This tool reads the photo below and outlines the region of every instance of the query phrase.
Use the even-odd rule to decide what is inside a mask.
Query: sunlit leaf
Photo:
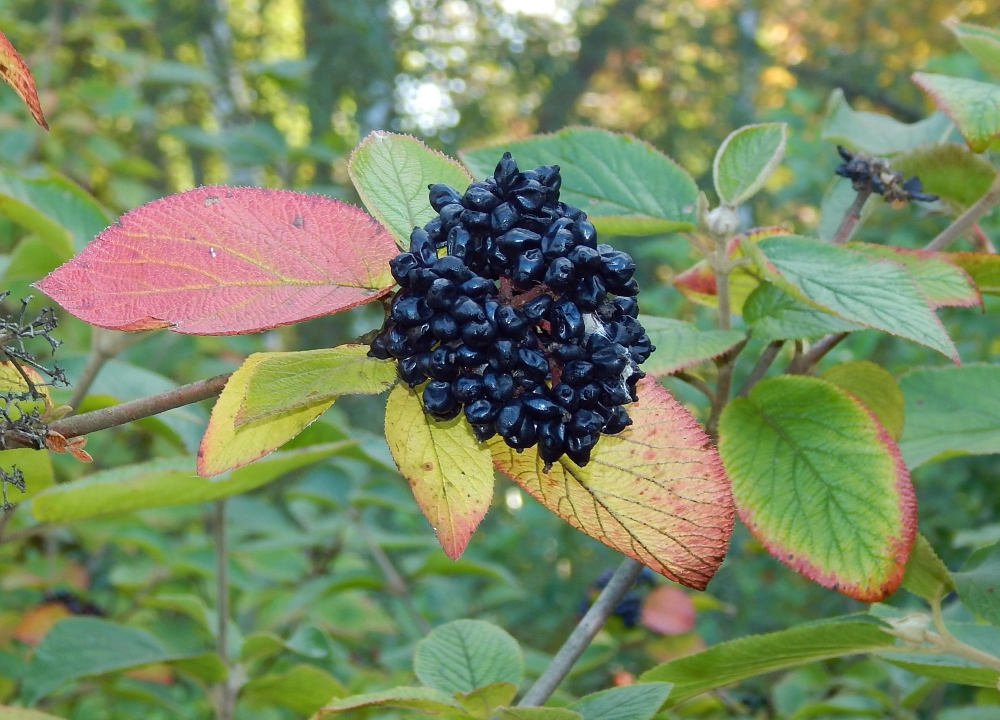
[[[654,667],[640,677],[643,682],[663,681],[673,683],[673,688],[667,699],[667,705],[672,707],[702,693],[762,674],[821,660],[869,652],[894,646],[897,640],[875,623],[852,621],[829,622],[802,625],[783,631],[762,635],[754,635],[719,644],[701,652]]]
[[[914,82],[931,97],[939,109],[954,122],[972,150],[978,153],[984,152],[1000,135],[1000,85],[937,74],[917,72],[911,76]]]
[[[501,708],[497,714],[498,720],[582,720],[581,715],[566,708],[550,707],[516,707]]]
[[[894,591],[903,577],[904,567],[916,530],[916,502],[911,481],[892,437],[862,403],[830,383],[813,377],[784,375],[760,381],[746,398],[735,398],[723,412],[719,430],[719,451],[732,483],[734,497],[741,519],[773,556],[818,583],[863,601],[878,601]]]
[[[394,285],[387,262],[398,252],[389,232],[358,208],[322,196],[258,188],[203,187],[151,202],[126,214],[71,260],[36,285],[74,315],[92,324],[116,330],[139,330],[165,327],[190,334],[234,334],[258,331],[347,309],[383,295]]]
[[[241,698],[253,703],[286,707],[299,714],[310,716],[332,700],[347,695],[343,685],[327,672],[315,666],[302,663],[282,672],[262,675],[251,680],[241,689]]]
[[[408,247],[410,232],[417,226],[422,226],[438,215],[428,201],[428,184],[445,183],[463,192],[473,179],[462,166],[450,158],[428,147],[414,137],[379,131],[368,135],[352,153],[348,168],[351,180],[368,209],[394,236],[401,247]]]
[[[951,252],[945,254],[950,260],[963,269],[970,275],[982,294],[1000,295],[1000,254],[977,252]]]
[[[903,123],[887,115],[864,111],[854,111],[847,102],[842,90],[838,88],[831,93],[827,108],[827,114],[822,127],[822,138],[851,148],[879,156],[891,155],[912,149],[922,144],[942,141],[951,130],[951,121],[943,114],[938,112],[915,123]]]
[[[237,426],[255,420],[318,404],[345,394],[378,394],[390,388],[396,380],[395,362],[375,359],[367,356],[369,347],[365,345],[343,345],[337,347],[308,351],[253,354],[250,358],[256,358],[245,396],[235,418]]]
[[[283,412],[268,415],[237,425],[236,419],[246,397],[256,366],[267,359],[268,353],[258,353],[250,356],[230,378],[216,402],[197,454],[199,475],[208,477],[252,463],[285,444],[326,411],[336,398],[326,398],[310,404],[299,405]]]
[[[535,448],[518,453],[497,438],[491,441],[495,464],[549,509],[586,534],[639,561],[668,578],[702,590],[717,569],[727,549],[733,518],[729,483],[707,436],[691,415],[662,387],[649,377],[638,384],[639,402],[626,406],[634,424],[618,435],[601,437],[588,464],[582,469],[564,457],[547,472]]]
[[[493,496],[493,469],[489,449],[477,442],[464,416],[445,422],[438,422],[425,413],[418,394],[404,385],[397,385],[390,394],[386,408],[385,437],[397,466],[409,483],[415,499],[430,523],[445,553],[453,560],[461,555],[473,533],[488,510]]]
[[[20,707],[0,706],[0,720],[63,720],[63,719],[53,715],[35,710]]]
[[[504,630],[493,624],[480,620],[460,619],[438,627],[417,644],[413,665],[415,674],[424,685],[446,693],[469,693],[483,686],[494,683],[508,683],[517,687],[522,679],[524,664],[522,652],[516,640]]]
[[[954,581],[947,568],[934,551],[930,544],[923,535],[918,533],[916,537],[906,565],[902,586],[906,589],[930,602],[938,601],[954,588]]]
[[[860,360],[842,363],[833,366],[824,371],[820,377],[853,395],[872,411],[894,440],[898,442],[903,433],[905,398],[894,376],[882,367],[868,360]]]
[[[743,304],[743,319],[751,327],[753,337],[765,340],[811,339],[831,333],[850,332],[866,329],[861,325],[845,320],[823,309],[815,307],[791,295],[772,283],[764,282],[751,292]]]
[[[817,240],[793,235],[767,237],[758,243],[740,242],[746,252],[753,258],[759,272],[785,292],[847,320],[909,339],[937,350],[957,363],[959,354],[941,322],[928,305],[919,288],[903,267],[893,262],[870,258],[860,252]]]
[[[247,467],[238,469],[223,477],[210,480],[197,475],[193,458],[168,458],[93,473],[82,479],[53,486],[33,498],[31,508],[33,516],[41,522],[66,522],[142,509],[198,503],[248,491],[265,484],[288,472],[311,464],[343,450],[351,443],[334,443],[296,450],[279,452]]]
[[[49,129],[41,108],[34,79],[28,66],[4,34],[0,31],[0,76],[16,93],[26,105],[36,123],[45,129]]]
[[[611,234],[642,235],[693,229],[696,223],[695,210],[698,190],[690,175],[673,161],[648,144],[633,137],[594,128],[572,127],[550,135],[542,135],[460,152],[460,156],[478,179],[491,175],[503,152],[510,151],[522,169],[557,163],[562,171],[561,200],[584,210],[600,232]],[[642,182],[622,180],[642,178]]]
[[[1000,404],[995,401],[1000,395],[1000,365],[965,365],[960,368],[919,368],[900,377],[899,382],[906,399],[906,424],[900,446],[906,465],[912,469],[925,463],[938,461],[957,455],[988,455],[1000,453]]]
[[[497,708],[511,703],[517,692],[517,686],[508,682],[493,682],[468,692],[455,691],[454,697],[468,713],[479,720],[488,720],[494,715]]]
[[[744,339],[744,333],[737,331],[712,330],[702,331],[692,324],[678,320],[640,314],[639,319],[654,345],[656,350],[642,366],[643,371],[655,377],[667,375],[687,367],[716,358],[721,355]]]
[[[787,137],[787,127],[785,123],[765,123],[745,126],[732,132],[719,147],[713,163],[713,175],[716,191],[721,201],[734,206],[744,202],[759,191],[781,162],[785,149]]]

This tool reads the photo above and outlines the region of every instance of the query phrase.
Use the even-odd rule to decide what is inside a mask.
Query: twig
[[[849,333],[837,333],[826,335],[815,343],[808,352],[794,357],[784,372],[788,374],[803,374],[807,372],[823,358],[826,354],[847,337]]]
[[[356,525],[369,550],[386,579],[389,591],[400,599],[423,635],[430,633],[432,628],[413,603],[410,591],[405,581],[396,569],[391,560],[382,548],[369,532],[362,522],[358,521]]]
[[[714,404],[715,400],[715,393],[709,385],[702,379],[681,370],[672,374],[672,376],[690,385],[704,394],[708,398],[709,402]]]
[[[165,392],[59,420],[50,426],[50,430],[59,433],[68,439],[119,426],[179,407],[215,397],[221,393],[232,373],[228,373],[174,388]],[[4,448],[36,447],[29,439],[7,426],[0,425],[3,430],[0,440]]]
[[[603,626],[610,615],[632,585],[642,569],[643,565],[634,559],[626,558],[619,566],[601,593],[553,658],[545,670],[520,701],[518,706],[539,706],[545,703],[569,672]]]
[[[765,376],[768,370],[773,363],[784,344],[784,340],[777,340],[771,342],[765,349],[751,372],[737,393],[737,397],[746,397],[754,386],[758,382]]]
[[[868,187],[858,192],[854,201],[845,215],[832,241],[835,244],[842,244],[848,240],[861,218],[862,211],[866,202],[872,194],[873,189],[869,183]]]
[[[977,251],[990,254],[996,254],[997,250],[989,238],[978,223],[973,223],[970,229],[971,238]]]
[[[943,251],[968,230],[982,217],[1000,202],[1000,174],[998,174],[988,191],[929,243],[925,246],[924,250],[935,251]]]

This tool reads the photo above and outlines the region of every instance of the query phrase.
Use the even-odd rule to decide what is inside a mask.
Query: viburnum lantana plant
[[[638,685],[607,691],[636,700],[636,718],[745,677],[822,658],[869,652],[918,674],[995,687],[1000,661],[967,625],[944,622],[940,602],[954,588],[968,607],[992,623],[1000,620],[995,549],[974,558],[968,571],[951,575],[917,531],[917,509],[909,469],[952,452],[995,451],[941,425],[948,412],[973,412],[980,389],[1000,387],[1000,367],[959,367],[959,353],[935,310],[982,305],[982,294],[999,292],[1000,261],[974,223],[1000,199],[996,169],[980,153],[1000,136],[1000,115],[970,114],[973,101],[996,95],[996,86],[925,75],[916,78],[948,113],[910,126],[856,112],[835,94],[823,134],[841,145],[840,177],[828,196],[819,238],[796,235],[776,226],[740,231],[737,207],[762,190],[785,153],[787,127],[775,122],[738,128],[720,146],[713,165],[716,208],[683,169],[645,142],[597,129],[581,128],[465,151],[459,163],[406,136],[375,131],[352,155],[349,174],[368,211],[325,197],[258,188],[202,187],[151,202],[126,214],[36,286],[70,313],[100,329],[125,332],[159,329],[198,335],[253,333],[379,301],[385,306],[385,325],[353,343],[314,351],[253,353],[236,372],[128,403],[53,421],[45,429],[66,440],[219,395],[197,454],[197,471],[204,479],[231,473],[280,449],[344,395],[388,393],[384,440],[447,556],[458,559],[490,506],[497,469],[566,521],[627,557],[540,679],[519,699],[522,706],[545,703],[644,567],[691,588],[704,589],[725,556],[736,513],[771,555],[821,585],[874,605],[871,618],[853,617],[725,643],[649,670]],[[485,622],[461,621],[433,630],[417,648],[414,671],[424,685],[335,700],[321,714],[381,704],[473,717],[525,717],[510,709],[522,679],[521,651],[510,636]],[[704,258],[673,280],[689,300],[718,308],[716,330],[660,316],[643,302],[632,259],[605,238],[683,233]],[[836,363],[817,375],[817,364],[851,332],[874,329],[926,346],[953,362],[955,367],[915,370],[900,381],[869,360]],[[897,207],[916,201],[959,218],[924,250],[850,241],[879,198]],[[39,520],[71,520],[92,486],[67,484],[36,495],[31,510]],[[690,384],[708,399],[702,425],[659,381],[667,376]],[[930,613],[899,617],[879,603],[902,585],[928,602]],[[995,32],[958,26],[971,50],[1000,41]],[[946,180],[971,167],[967,180],[981,190],[971,203]],[[215,499],[251,486],[223,479],[197,499]],[[596,719],[593,696],[559,713]],[[5,447],[38,447],[7,422]],[[971,232],[975,251],[945,252],[952,240]],[[769,372],[780,355],[791,348],[784,371]],[[709,383],[691,369],[712,366]],[[144,506],[132,496],[121,508]]]

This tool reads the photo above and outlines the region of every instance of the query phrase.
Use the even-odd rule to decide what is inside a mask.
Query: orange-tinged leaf
[[[409,483],[417,503],[430,523],[445,553],[453,560],[461,555],[473,533],[488,510],[493,496],[493,467],[489,449],[476,441],[464,416],[445,422],[438,422],[425,413],[418,393],[399,383],[390,393],[386,408],[385,434],[388,445],[399,470]]]
[[[34,79],[28,67],[22,58],[4,34],[0,31],[0,76],[17,94],[26,105],[36,123],[45,129],[49,129],[41,108]]]
[[[556,514],[580,530],[675,581],[703,590],[725,556],[734,520],[734,511],[729,481],[707,436],[687,410],[653,379],[645,378],[638,384],[639,402],[626,406],[634,424],[619,435],[601,437],[588,464],[582,469],[564,457],[546,473],[535,448],[517,453],[498,438],[490,441],[495,465]]]
[[[59,602],[49,602],[37,606],[24,613],[21,621],[14,631],[13,637],[23,643],[33,646],[39,644],[52,627],[61,620],[72,615],[65,605]]]
[[[85,322],[110,329],[132,331],[166,327],[188,334],[235,334],[259,331],[344,310],[386,294],[394,283],[387,264],[397,251],[394,240],[382,226],[357,207],[325,197],[281,190],[254,188],[203,187],[148,203],[130,212],[96,238],[82,252],[38,283],[37,287]]]
[[[717,289],[715,275],[707,260],[701,260],[686,271],[678,274],[673,280],[673,284],[689,301],[708,306],[715,307],[717,303]],[[741,314],[741,310],[746,299],[759,284],[759,279],[756,274],[743,267],[736,267],[730,274],[730,294],[731,306],[734,314]],[[785,229],[778,227],[754,228],[730,239],[727,246],[730,259],[737,259],[745,255],[740,243],[744,240],[751,242],[758,242],[764,238],[788,233]]]
[[[660,586],[650,591],[643,601],[641,609],[641,624],[649,629],[664,635],[679,635],[689,632],[694,629],[696,618],[696,611],[690,596],[684,591],[679,588],[671,586]]]
[[[68,439],[56,431],[49,430],[46,434],[45,439],[46,448],[52,452],[69,454],[79,461],[88,463],[94,460],[84,449],[87,441],[87,437],[77,437]]]

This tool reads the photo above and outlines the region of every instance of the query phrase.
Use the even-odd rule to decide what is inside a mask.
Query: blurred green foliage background
[[[351,149],[374,128],[412,133],[445,152],[585,123],[635,134],[673,156],[711,195],[710,162],[720,141],[740,124],[784,120],[792,131],[785,163],[745,212],[744,226],[781,224],[808,235],[817,232],[820,202],[838,158],[818,135],[831,90],[841,87],[852,104],[914,122],[932,109],[908,75],[918,69],[982,77],[940,22],[950,16],[990,26],[1000,25],[1000,5],[984,0],[453,0],[0,0],[0,26],[33,68],[52,132],[39,132],[12,91],[0,89],[0,183],[60,172],[95,196],[112,217],[150,200],[204,184],[262,185],[322,193],[357,203],[345,171]],[[617,560],[610,551],[567,526],[507,481],[498,480],[495,504],[460,563],[447,562],[380,443],[382,398],[344,398],[310,431],[315,438],[351,436],[364,440],[367,454],[330,460],[228,502],[234,619],[241,634],[270,631],[288,640],[288,649],[250,664],[252,678],[273,677],[306,663],[359,693],[405,681],[421,618],[433,625],[463,616],[497,621],[530,648],[528,669],[537,673],[574,624],[588,585]],[[7,522],[0,544],[0,700],[16,700],[26,661],[52,613],[52,592],[70,589],[119,622],[148,629],[167,643],[211,646],[210,632],[169,597],[215,603],[209,509],[190,506],[111,517],[68,527],[38,528],[20,511]],[[623,682],[655,663],[713,642],[860,609],[861,605],[806,581],[772,559],[739,528],[729,557],[704,597],[700,596],[695,630],[672,636],[613,623],[564,690],[564,698]],[[944,686],[866,661],[830,664],[756,681],[693,702],[669,716],[791,718],[821,700],[839,706],[807,717],[1000,718],[1000,692]],[[162,331],[144,336],[104,369],[92,392],[124,400],[236,368],[251,351],[321,348],[346,341],[380,324],[381,308],[363,308],[246,338],[185,337]],[[973,549],[1000,540],[1000,476],[995,457],[947,460],[916,473],[922,530],[953,568]],[[175,668],[162,667],[70,685],[42,705],[67,719],[212,717],[204,682]],[[91,438],[92,467],[56,457],[57,483],[122,464],[193,451],[208,411],[196,406],[170,425],[118,428]],[[697,259],[682,237],[614,240],[638,259],[644,312],[701,322],[709,317],[678,294],[668,282]],[[17,296],[61,261],[20,225],[0,217],[1,284]],[[833,360],[870,357],[894,372],[943,361],[917,346],[864,331],[833,353]],[[966,362],[999,359],[996,315],[955,309],[941,313]],[[945,225],[945,219],[883,208],[864,230],[864,239],[916,247]],[[242,696],[238,718],[305,717],[306,713],[264,682]],[[90,346],[90,328],[66,317],[58,360],[78,375]],[[409,589],[403,599],[379,567],[381,552],[394,562]],[[669,387],[699,414],[701,398],[679,382]],[[982,223],[997,242],[1000,216]],[[965,715],[977,703],[996,714]]]

